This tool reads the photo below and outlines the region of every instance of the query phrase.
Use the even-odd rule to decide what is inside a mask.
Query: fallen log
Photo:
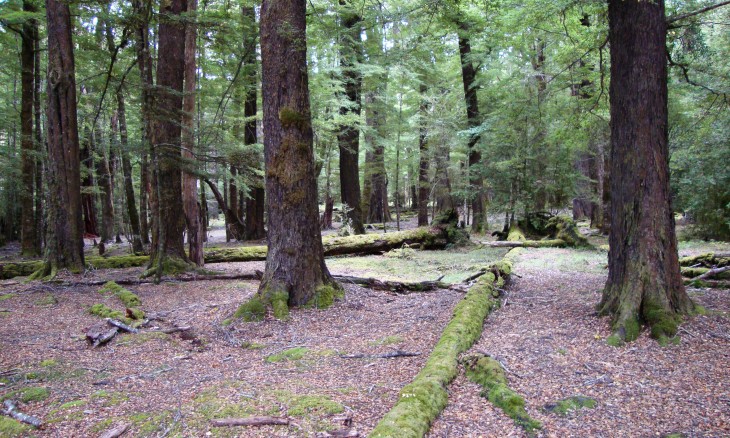
[[[727,266],[723,267],[715,268],[693,267],[682,267],[680,268],[682,276],[687,277],[693,279],[702,279],[712,277],[719,279],[730,279],[730,269],[724,269],[729,267]],[[708,274],[706,278],[702,276]]]
[[[481,244],[491,247],[518,248],[524,247],[533,248],[559,247],[563,247],[567,246],[566,242],[561,239],[549,239],[545,240],[528,240],[518,241],[520,240],[512,241],[482,241]]]
[[[253,426],[276,425],[289,425],[290,422],[288,418],[264,416],[253,416],[255,417],[238,418],[216,419],[211,420],[211,425],[215,427]]]
[[[679,259],[680,266],[685,267],[703,267],[710,268],[721,267],[730,265],[730,253],[708,253],[695,256],[683,257]]]
[[[340,282],[358,284],[372,289],[392,291],[398,293],[418,292],[429,291],[439,289],[447,289],[451,287],[450,284],[437,281],[409,282],[402,282],[350,276],[333,275],[334,279]]]
[[[105,318],[106,322],[110,325],[114,327],[118,328],[127,332],[136,334],[139,333],[139,330],[130,326],[127,325],[120,321],[110,318]]]
[[[12,400],[5,400],[4,403],[5,408],[4,413],[9,416],[19,421],[30,425],[36,428],[40,428],[43,424],[42,420],[34,416],[23,413],[17,410],[17,406],[15,404]]]
[[[407,352],[398,350],[394,352],[388,353],[371,355],[361,354],[340,355],[339,357],[345,359],[373,358],[388,358],[409,357],[421,356],[421,352]]]
[[[108,342],[115,337],[119,330],[116,326],[109,330],[107,330],[107,325],[103,323],[98,323],[88,329],[86,333],[86,339],[91,343],[93,347],[97,347]]]
[[[684,284],[691,287],[701,288],[724,289],[730,289],[730,280],[705,280],[699,281],[695,279],[684,278]]]
[[[117,438],[123,435],[131,426],[131,424],[123,424],[116,427],[108,430],[101,435],[100,434],[100,438]]]

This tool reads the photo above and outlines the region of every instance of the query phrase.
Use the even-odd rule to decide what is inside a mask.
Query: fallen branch
[[[172,334],[178,332],[191,330],[191,326],[176,326],[176,327],[165,329],[162,330],[163,333],[168,334]]]
[[[123,424],[121,425],[116,427],[108,430],[101,435],[100,434],[100,438],[117,438],[124,434],[131,426],[131,424]]]
[[[524,247],[533,248],[559,247],[563,247],[567,246],[565,241],[561,239],[552,239],[548,240],[536,240],[514,241],[482,241],[481,244],[491,247],[518,248]]]
[[[333,278],[341,282],[358,284],[372,289],[393,291],[399,293],[418,291],[429,291],[437,289],[448,289],[451,285],[447,283],[436,281],[410,282],[403,282],[383,280],[372,278],[333,275]]]
[[[276,425],[289,425],[289,419],[287,418],[264,416],[257,416],[253,417],[239,418],[215,419],[211,420],[211,425],[215,427],[253,426]]]
[[[370,355],[362,354],[340,355],[340,358],[348,359],[369,358],[386,358],[409,357],[419,356],[422,354],[419,352],[406,352],[398,350],[394,352],[382,354]]]
[[[705,280],[727,271],[730,271],[730,266],[725,266],[723,267],[715,268],[711,269],[703,274],[698,276],[693,279],[695,280]]]
[[[704,280],[698,284],[695,279],[684,278],[684,284],[693,287],[697,287],[717,289],[730,289],[730,281],[726,280]]]
[[[110,325],[114,327],[118,328],[127,332],[136,334],[139,333],[139,330],[130,326],[127,325],[122,322],[115,319],[109,318],[105,318],[106,322]]]
[[[106,330],[107,326],[103,323],[99,323],[89,328],[86,333],[86,337],[89,342],[91,342],[93,347],[97,347],[108,342],[115,337],[119,330],[116,326],[109,330]]]
[[[31,415],[25,414],[17,410],[17,406],[15,404],[12,400],[5,400],[4,403],[5,408],[4,413],[9,416],[17,420],[30,425],[36,428],[40,428],[43,424],[42,420],[36,417]]]

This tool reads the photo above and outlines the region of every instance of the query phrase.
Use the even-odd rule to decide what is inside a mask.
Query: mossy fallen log
[[[708,274],[715,274],[711,276],[715,279],[730,279],[730,270],[723,270],[724,267],[720,268],[712,268],[714,269],[703,267],[680,267],[682,276],[692,279]]]
[[[385,415],[371,432],[370,437],[423,437],[428,431],[431,424],[446,406],[448,401],[447,385],[458,375],[458,356],[467,350],[480,338],[484,321],[490,312],[499,306],[498,291],[510,274],[514,257],[520,249],[513,249],[499,262],[489,267],[486,274],[475,283],[454,309],[452,318],[423,368],[410,384],[402,389],[398,400],[391,410]]]
[[[685,267],[693,267],[691,268],[702,267],[707,268],[722,267],[730,265],[730,253],[708,253],[695,256],[683,257],[679,259],[680,266]]]
[[[519,248],[536,248],[559,247],[567,247],[566,242],[560,239],[548,239],[544,240],[535,240],[513,241],[484,241],[480,243],[490,247]]]
[[[519,222],[519,227],[520,233],[524,233],[521,240],[527,240],[524,236],[539,237],[548,237],[551,239],[562,240],[567,247],[591,247],[591,245],[585,237],[581,235],[575,222],[570,217],[553,215],[547,212],[529,213],[525,218]],[[518,240],[512,239],[508,236],[507,240]],[[510,235],[514,232],[510,229]]]

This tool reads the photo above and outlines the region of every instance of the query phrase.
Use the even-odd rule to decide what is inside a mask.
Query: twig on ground
[[[131,424],[123,424],[108,430],[101,435],[100,434],[100,438],[117,438],[124,434],[131,426]]]
[[[118,328],[127,332],[136,334],[139,333],[139,330],[130,326],[129,326],[118,320],[110,318],[105,318],[108,324],[109,324],[114,327]]]
[[[421,352],[407,352],[398,350],[394,352],[382,354],[370,355],[362,354],[340,355],[340,358],[348,359],[367,358],[387,358],[408,357],[412,357],[421,355]]]

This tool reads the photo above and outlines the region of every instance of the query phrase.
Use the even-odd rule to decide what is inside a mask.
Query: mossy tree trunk
[[[188,255],[191,262],[199,266],[204,265],[203,252],[203,231],[201,223],[200,210],[198,204],[197,179],[197,162],[195,158],[195,140],[194,117],[195,112],[197,76],[196,68],[197,29],[194,16],[190,16],[185,28],[185,53],[184,88],[182,121],[183,125],[182,136],[182,155],[185,161],[185,171],[182,176],[182,187],[183,207],[187,231],[188,247]],[[188,14],[196,14],[197,0],[188,0]]]
[[[347,0],[339,0],[341,20],[343,28],[341,36],[340,62],[342,70],[342,77],[347,102],[341,106],[339,111],[341,116],[347,116],[359,118],[361,111],[360,101],[362,86],[362,76],[358,67],[362,57],[362,49],[361,34],[362,30],[361,17],[355,7]],[[340,126],[337,136],[340,154],[340,172],[341,196],[342,202],[348,206],[348,216],[354,234],[364,234],[359,171],[359,141],[360,133],[356,122],[352,121]]]
[[[682,315],[690,314],[693,304],[686,293],[679,270],[675,225],[670,200],[668,155],[667,104],[666,29],[664,1],[648,2],[609,0],[609,31],[612,81],[610,87],[611,117],[611,221],[609,263],[609,275],[599,307],[600,313],[613,315],[615,335],[628,341],[637,338],[642,321],[651,327],[653,337],[674,336]]]
[[[68,4],[55,0],[47,0],[46,5],[48,34],[47,121],[49,165],[48,170],[49,191],[51,195],[48,200],[49,218],[47,245],[43,268],[37,272],[37,276],[54,275],[57,270],[66,268],[74,272],[81,272],[85,268],[83,249],[83,225],[81,205],[81,191],[79,145],[77,118],[75,72],[70,13]]]
[[[421,118],[419,122],[419,160],[418,189],[417,193],[418,197],[418,226],[428,226],[428,211],[429,189],[428,175],[429,165],[428,147],[426,119],[428,108],[428,102],[425,96],[428,90],[426,83],[422,82],[419,87],[422,100],[419,109]],[[425,77],[420,80],[424,81]]]
[[[137,210],[132,178],[132,167],[129,154],[128,135],[126,117],[126,107],[122,87],[118,87],[116,96],[117,98],[117,112],[119,123],[120,142],[119,146],[122,166],[123,183],[125,192],[126,203],[130,224],[133,251],[136,255],[144,251],[141,237],[139,216]]]
[[[311,303],[323,286],[336,285],[325,264],[318,218],[317,198],[306,58],[306,0],[264,0],[261,13],[261,33],[263,112],[266,188],[269,199],[267,206],[269,227],[267,237],[269,250],[267,256],[264,275],[257,296],[274,306],[276,317],[286,317],[286,306],[281,306],[285,300],[292,307]]]
[[[256,121],[257,109],[257,88],[258,84],[256,51],[257,41],[257,30],[255,18],[255,11],[252,6],[242,7],[242,14],[244,22],[244,42],[246,77],[246,96],[244,106],[244,115],[246,119],[244,130],[244,143],[252,147],[258,142]],[[256,175],[252,184],[251,191],[245,202],[245,225],[244,240],[256,240],[264,238],[266,234],[264,223],[265,201],[264,181]]]
[[[182,193],[181,142],[182,101],[185,61],[185,24],[180,19],[181,14],[185,12],[187,7],[187,0],[173,0],[161,3],[160,14],[157,72],[157,89],[155,100],[153,143],[154,191],[157,196],[155,226],[149,269],[147,275],[159,276],[189,268],[190,262],[184,248],[183,235],[185,227],[185,216],[180,213],[180,207],[183,203]]]

